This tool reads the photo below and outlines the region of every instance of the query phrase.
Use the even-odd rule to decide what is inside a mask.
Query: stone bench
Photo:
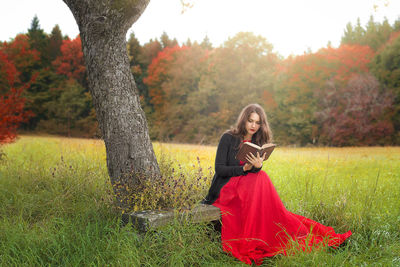
[[[177,212],[173,210],[165,210],[157,211],[151,210],[128,213],[122,214],[122,221],[124,225],[125,225],[131,222],[133,226],[142,231],[146,231],[150,229],[155,229],[159,227],[163,226],[175,220],[175,219],[182,220],[189,220],[192,222],[211,222],[220,220],[220,209],[211,205],[200,204],[189,211]]]

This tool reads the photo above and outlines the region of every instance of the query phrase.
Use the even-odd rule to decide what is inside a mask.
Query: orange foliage
[[[280,75],[284,74],[287,78],[283,80],[282,84],[284,88],[297,88],[300,93],[309,92],[323,87],[327,80],[334,78],[336,81],[347,82],[354,74],[367,72],[369,71],[368,66],[374,55],[374,51],[368,46],[355,45],[343,45],[338,48],[334,48],[330,47],[321,49],[315,53],[306,54],[294,57],[290,57],[281,63],[278,74]],[[297,93],[293,92],[295,94],[290,97],[296,97]]]
[[[24,107],[26,99],[20,96],[28,85],[22,86],[15,89],[15,85],[18,80],[18,73],[13,63],[5,53],[0,49],[0,78],[6,78],[1,80],[0,97],[0,144],[11,142],[16,138],[16,131],[21,122],[25,122],[29,117],[33,116],[33,113],[29,111],[24,111]]]
[[[143,81],[149,88],[149,94],[151,98],[150,102],[155,106],[158,107],[162,106],[165,102],[165,94],[169,92],[167,88],[163,90],[162,84],[167,78],[171,63],[176,59],[176,53],[189,49],[189,47],[183,46],[181,47],[177,45],[173,47],[165,47],[162,51],[158,53],[157,57],[154,58],[149,66],[148,71],[148,76],[143,79]]]
[[[392,110],[393,104],[393,96],[391,92],[381,90],[380,85],[374,76],[367,74],[361,75],[354,75],[347,84],[348,85],[337,87],[333,81],[327,85],[326,92],[320,104],[321,108],[317,113],[317,118],[320,122],[322,126],[321,133],[321,137],[325,139],[332,145],[340,146],[347,145],[375,145],[390,142],[390,137],[394,132],[394,128],[392,122],[387,119]]]
[[[13,88],[6,94],[0,97],[0,143],[8,143],[13,141],[16,137],[16,131],[20,123],[27,121],[29,117],[33,116],[33,113],[29,111],[23,111],[26,99],[21,97],[22,92],[25,88]]]
[[[264,89],[262,98],[268,112],[269,112],[273,110],[278,106],[275,100],[273,93],[272,93],[269,91],[265,90]]]
[[[68,76],[66,77],[75,79],[80,82],[83,82],[84,77],[85,73],[85,68],[82,49],[81,40],[79,34],[75,39],[71,40],[70,39],[64,40],[60,48],[62,54],[57,59],[53,61],[53,65],[56,69],[56,73]]]
[[[338,48],[326,48],[322,49],[317,53],[320,53],[326,57],[326,60],[335,66],[336,74],[334,78],[338,80],[347,81],[351,78],[351,76],[357,73],[368,72],[369,70],[368,65],[374,56],[374,52],[369,46],[353,45],[343,45]]]
[[[15,68],[21,72],[25,71],[30,72],[29,68],[35,64],[40,58],[40,53],[35,50],[30,48],[29,39],[26,35],[22,34],[18,34],[11,42],[4,42],[1,49],[6,56],[7,54],[7,59],[12,62]]]

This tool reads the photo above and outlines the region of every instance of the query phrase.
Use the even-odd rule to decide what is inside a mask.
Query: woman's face
[[[259,130],[261,122],[260,123],[260,118],[258,114],[254,112],[252,113],[251,113],[249,118],[246,123],[245,127],[246,127],[247,134],[253,135],[254,134]]]

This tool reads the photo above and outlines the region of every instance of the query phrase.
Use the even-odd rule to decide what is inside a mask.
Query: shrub
[[[171,156],[167,156],[162,153],[159,158],[159,164],[162,175],[161,177],[152,179],[136,174],[136,179],[135,183],[129,181],[133,179],[129,179],[124,184],[116,182],[113,186],[114,192],[121,192],[122,198],[120,195],[119,203],[118,207],[124,207],[123,212],[130,212],[142,210],[149,210],[174,209],[180,210],[191,209],[197,203],[199,203],[206,194],[209,187],[209,181],[213,174],[210,166],[204,174],[199,157],[197,157],[198,166],[192,165],[193,169],[190,171],[185,170],[180,163],[177,169],[172,167],[174,162]]]

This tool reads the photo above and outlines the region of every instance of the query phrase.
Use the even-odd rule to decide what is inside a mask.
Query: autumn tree
[[[318,142],[318,126],[315,115],[320,98],[318,98],[320,89],[325,87],[326,82],[333,78],[338,82],[345,84],[355,74],[368,72],[368,65],[374,54],[372,50],[368,46],[350,45],[343,45],[338,48],[334,48],[330,47],[321,49],[317,52],[289,58],[284,61],[280,66],[277,75],[277,80],[275,93],[278,104],[276,117],[279,122],[275,128],[278,136],[289,143],[296,143],[302,145]]]
[[[36,50],[31,47],[28,36],[23,34],[18,34],[15,38],[8,42],[3,42],[3,51],[7,56],[13,63],[18,71],[18,77],[20,82],[24,83],[30,81],[35,71],[39,69],[38,66],[40,59],[40,53]]]
[[[150,177],[159,176],[160,172],[148,133],[146,117],[140,105],[139,97],[131,71],[127,52],[126,35],[129,28],[140,17],[150,0],[119,0],[115,1],[97,0],[80,1],[76,0],[64,0],[74,16],[79,28],[85,63],[87,71],[89,88],[92,95],[97,117],[106,148],[107,158],[107,165],[111,181],[114,185],[119,184],[123,185],[138,178],[134,174],[140,174]],[[124,194],[124,187],[114,186],[118,197]],[[122,208],[128,203],[121,203]]]
[[[248,103],[257,102],[263,104],[262,97],[267,92],[271,92],[273,84],[273,78],[277,57],[272,51],[272,46],[263,38],[250,33],[240,33],[225,42],[223,47],[208,50],[195,42],[190,47],[186,46],[169,48],[165,48],[153,61],[148,70],[149,75],[144,81],[148,85],[151,98],[150,102],[154,108],[154,114],[151,118],[152,132],[157,138],[182,142],[211,143],[216,141],[229,124],[233,124],[238,112]]]
[[[84,134],[86,136],[95,136],[97,126],[96,119],[91,97],[87,88],[86,69],[84,63],[81,40],[79,35],[74,39],[65,38],[60,46],[60,54],[52,63],[56,73],[62,78],[58,83],[52,83],[51,93],[54,97],[43,106],[47,109],[48,118],[39,123],[38,128],[47,132],[72,136]]]
[[[197,109],[204,106],[191,102],[192,95],[199,91],[199,83],[205,72],[207,65],[207,51],[198,46],[194,47],[178,46],[164,48],[153,61],[148,70],[149,75],[143,80],[149,89],[150,101],[154,109],[154,113],[150,117],[153,136],[161,140],[178,140],[181,142],[191,142],[199,140],[195,129],[204,125],[197,121],[198,126],[193,121],[193,117],[196,117]]]
[[[16,137],[18,128],[20,124],[28,119],[33,113],[28,111],[24,111],[24,107],[26,100],[22,95],[26,85],[19,83],[18,73],[17,69],[10,58],[4,51],[4,46],[0,46],[0,144],[14,141]]]
[[[21,121],[22,125],[29,125],[30,121],[35,120],[40,116],[34,108],[34,103],[36,97],[40,98],[42,96],[36,95],[32,99],[31,97],[30,90],[35,83],[37,83],[38,77],[38,72],[40,64],[40,53],[36,50],[31,48],[28,35],[20,34],[8,42],[4,42],[1,47],[2,52],[6,55],[7,59],[12,63],[16,70],[16,77],[8,87],[9,89],[14,88],[19,88],[18,93],[22,98],[27,99],[24,102],[24,112],[32,111],[36,116],[29,116],[29,120],[25,120]],[[24,89],[20,89],[21,85]],[[4,89],[7,87],[1,87]]]
[[[17,70],[18,74],[18,81],[29,86],[24,89],[21,95],[28,100],[24,103],[24,110],[33,112],[35,116],[30,118],[28,121],[24,121],[21,125],[24,129],[34,129],[39,121],[46,118],[47,111],[44,107],[44,104],[51,99],[48,89],[49,84],[51,84],[53,79],[57,79],[54,74],[43,68],[41,61],[40,53],[31,47],[31,41],[28,35],[23,34],[19,34],[12,40],[3,44],[3,51],[13,63]]]
[[[250,103],[261,103],[270,115],[273,105],[265,105],[269,101],[275,102],[272,98],[266,101],[262,98],[268,91],[271,96],[273,89],[275,68],[278,61],[277,55],[272,52],[273,47],[266,39],[248,32],[240,32],[233,37],[228,39],[223,46],[214,50],[210,54],[210,63],[208,80],[202,82],[212,93],[213,102],[218,104],[213,106],[214,112],[210,113],[210,119],[218,122],[218,127],[219,131],[223,130],[228,125],[233,125],[237,115],[243,107]]]
[[[60,47],[60,51],[61,55],[55,59],[52,63],[55,68],[57,74],[61,74],[70,79],[72,78],[79,82],[82,86],[86,84],[85,77],[86,79],[86,69],[84,64],[83,55],[81,44],[81,40],[79,36],[72,40],[68,39],[62,41],[62,45]]]
[[[370,74],[355,74],[344,87],[341,82],[337,83],[332,79],[328,82],[318,104],[319,110],[316,114],[317,119],[321,126],[320,141],[328,145],[342,146],[347,145],[382,145],[390,143],[394,129],[390,118],[393,107],[393,94],[389,91],[383,91],[380,84],[375,77]]]

